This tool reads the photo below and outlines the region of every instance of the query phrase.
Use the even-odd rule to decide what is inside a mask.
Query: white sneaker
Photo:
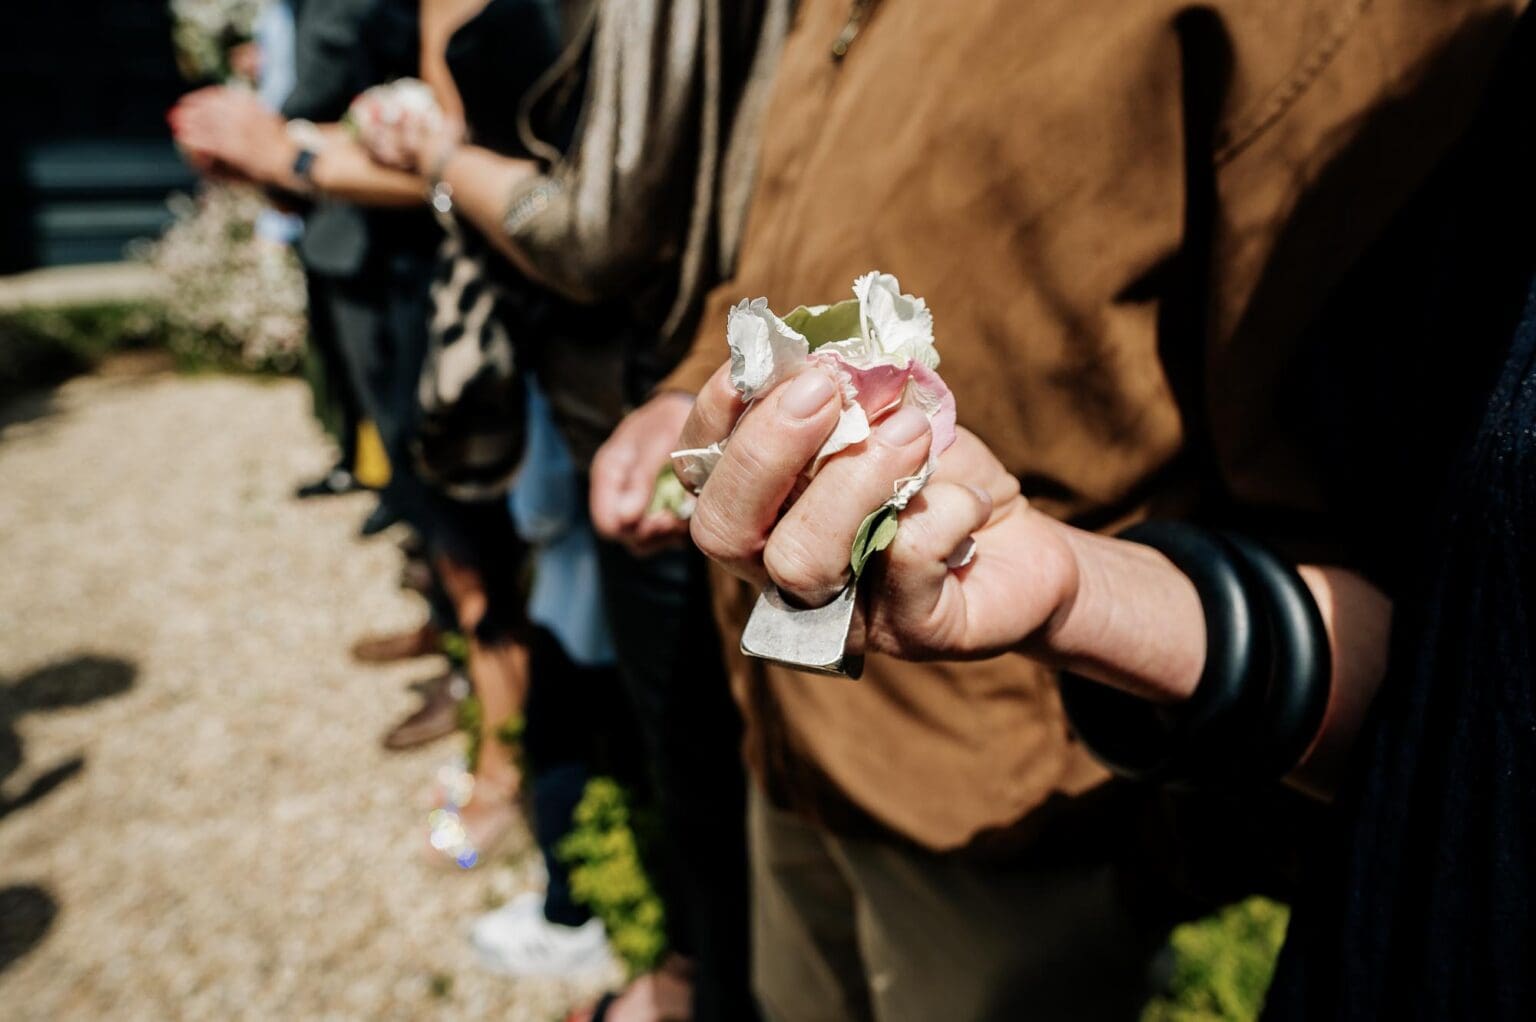
[[[509,976],[573,978],[606,969],[613,963],[602,922],[594,917],[578,928],[552,924],[543,915],[543,896],[533,893],[520,896],[508,904],[475,920],[472,925],[469,939],[481,963],[489,970]]]

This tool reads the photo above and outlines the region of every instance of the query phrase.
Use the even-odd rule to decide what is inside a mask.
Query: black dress
[[[741,726],[719,658],[690,653],[717,647],[705,570],[697,552],[677,550],[635,559],[614,543],[600,545],[602,587],[624,692],[607,692],[600,672],[579,672],[563,660],[556,642],[534,638],[525,745],[533,769],[536,825],[541,845],[553,852],[592,764],[621,773],[656,826],[639,842],[644,863],[664,902],[669,949],[694,959],[692,1017],[699,1022],[751,1022],[756,1016],[749,989],[748,879],[745,844],[745,776],[740,754]],[[506,291],[517,296],[512,310],[527,341],[518,353],[545,390],[556,424],[583,468],[624,411],[626,391],[643,396],[645,353],[655,350],[656,334],[637,327],[628,301],[581,307],[529,288],[508,262],[495,257],[488,261]],[[516,121],[519,100],[530,82],[529,46],[539,39],[540,10],[549,0],[493,0],[451,39],[446,60],[463,97],[472,140],[505,155],[529,156]],[[579,65],[573,88],[558,88],[558,102],[540,103],[539,138],[558,148],[569,144],[581,104]],[[571,901],[558,855],[546,854],[551,877],[545,915],[553,922],[579,924],[583,910]]]
[[[1536,435],[1536,22],[1525,16],[1479,123],[1355,280],[1322,336],[1349,353],[1318,360],[1324,388],[1350,391],[1353,422],[1330,420],[1328,436],[1356,438],[1359,468],[1373,452],[1376,463],[1350,483],[1379,533],[1392,538],[1379,563],[1411,566],[1406,572],[1382,568],[1397,596],[1391,666],[1339,802],[1338,827],[1315,856],[1265,1014],[1274,1019],[1536,1019]],[[1366,488],[1391,498],[1370,502]]]
[[[579,467],[584,469],[626,409],[624,383],[625,362],[635,334],[625,307],[619,303],[577,305],[528,280],[476,230],[460,231],[465,251],[481,260],[487,281],[496,285],[500,295],[496,314],[511,335],[519,365],[537,377],[558,427]],[[519,124],[519,109],[560,53],[558,19],[553,0],[492,0],[453,34],[445,56],[464,105],[470,141],[503,156],[525,159],[536,158]],[[579,72],[562,77],[550,100],[538,103],[538,116],[530,127],[542,145],[562,151],[570,144],[580,106],[582,77]],[[463,300],[472,303],[480,284],[472,281]],[[447,274],[452,265],[439,264],[439,274]]]

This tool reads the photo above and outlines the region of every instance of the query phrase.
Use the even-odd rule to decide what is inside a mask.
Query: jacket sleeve
[[[592,39],[588,84],[577,136],[565,157],[543,174],[520,183],[510,197],[503,226],[509,238],[538,269],[542,280],[572,299],[591,303],[618,296],[629,283],[678,257],[688,228],[691,199],[702,142],[700,134],[708,60],[718,63],[718,47],[707,42],[716,30],[711,0],[622,0],[599,3]]]
[[[339,120],[359,91],[371,83],[360,81],[362,65],[358,52],[362,44],[362,25],[377,0],[306,0],[299,11],[295,40],[295,85],[282,108],[282,115],[291,119],[300,118],[318,122],[331,122]]]
[[[716,286],[705,298],[698,327],[693,336],[691,346],[671,372],[654,388],[654,392],[675,391],[697,394],[719,367],[729,359],[730,353],[726,338],[727,311],[742,298],[747,296],[741,293],[741,285],[733,278]]]

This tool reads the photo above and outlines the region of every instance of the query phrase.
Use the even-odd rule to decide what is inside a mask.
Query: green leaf
[[[855,299],[850,299],[828,306],[809,307],[801,306],[791,311],[783,319],[786,324],[806,337],[812,351],[826,343],[860,337],[859,302]]]
[[[687,517],[694,499],[677,476],[671,463],[669,461],[658,474],[653,489],[652,497],[647,508],[647,514],[667,512],[681,519]]]
[[[869,559],[876,553],[889,547],[896,536],[899,527],[898,512],[893,506],[883,506],[866,517],[859,527],[853,542],[850,558],[850,564],[855,580],[861,575]]]

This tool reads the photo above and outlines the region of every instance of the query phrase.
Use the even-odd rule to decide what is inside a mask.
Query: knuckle
[[[870,618],[870,647],[905,660],[922,661],[951,658],[960,651],[952,622],[933,608],[924,609],[908,594],[882,594]]]
[[[923,506],[914,513],[904,517],[889,552],[889,558],[893,564],[914,563],[925,563],[948,554],[948,549],[939,549],[947,544],[931,503]]]
[[[713,502],[701,500],[689,524],[689,532],[694,543],[705,556],[712,560],[726,564],[740,563],[750,559],[754,552],[752,543],[742,541],[739,533],[723,521]]]
[[[798,535],[780,536],[776,534],[770,540],[763,554],[764,568],[779,588],[793,594],[813,598],[841,588],[844,572],[842,563],[828,563],[827,559],[813,552]]]
[[[736,439],[728,446],[722,464],[728,466],[727,470],[729,477],[749,479],[756,479],[771,474],[777,474],[776,467],[771,459],[766,456],[768,445],[759,438],[757,430],[750,430],[745,437]]]
[[[982,499],[964,487],[946,484],[935,484],[914,500],[893,545],[892,558],[900,561],[927,562],[948,557],[971,530],[982,511]]]

